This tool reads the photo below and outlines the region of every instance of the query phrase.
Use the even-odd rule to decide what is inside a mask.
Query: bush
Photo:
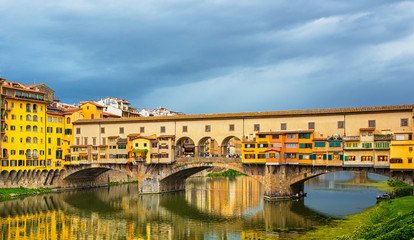
[[[397,197],[400,197],[412,195],[413,191],[413,187],[410,185],[398,180],[392,179],[390,178],[388,181],[388,185],[392,187],[394,192]]]

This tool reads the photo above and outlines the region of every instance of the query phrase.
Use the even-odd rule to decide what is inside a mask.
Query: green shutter
[[[341,153],[340,158],[341,162],[343,159],[343,155]]]
[[[303,155],[301,153],[299,156],[299,160],[302,160],[303,159]]]
[[[348,156],[345,156],[345,161],[348,161]]]
[[[328,155],[328,160],[332,160],[332,155]]]
[[[300,148],[305,148],[304,145],[304,143],[300,143]]]
[[[328,159],[327,158],[327,154],[324,154],[323,157],[324,160]]]

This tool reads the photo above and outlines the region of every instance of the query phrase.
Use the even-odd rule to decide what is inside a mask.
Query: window
[[[372,161],[372,156],[361,156],[361,161]]]
[[[279,135],[272,135],[272,139],[279,139]]]
[[[14,131],[15,130],[15,126],[13,125],[11,125],[10,128],[11,131]]]
[[[47,133],[53,133],[53,128],[51,127],[47,127]]]
[[[210,132],[211,130],[211,126],[209,125],[205,125],[205,132]]]
[[[72,129],[65,129],[65,135],[72,135]]]
[[[287,124],[285,123],[281,123],[281,130],[286,130],[287,128]]]
[[[260,131],[260,124],[254,124],[254,131]]]
[[[309,133],[299,133],[299,138],[304,139],[310,139],[311,134]]]
[[[63,122],[62,118],[58,118],[58,123],[62,123]]]
[[[341,147],[341,142],[329,142],[329,147],[333,148],[337,147]]]
[[[362,148],[372,148],[372,143],[362,143]]]
[[[406,118],[402,119],[401,120],[401,127],[405,127],[408,126],[408,119]]]
[[[31,126],[29,125],[26,126],[26,131],[29,132],[31,131]]]
[[[56,133],[62,133],[63,129],[62,131],[62,128],[57,127],[56,129]]]
[[[410,163],[412,163],[412,158],[408,158],[408,163],[412,164]]]
[[[296,138],[296,134],[287,134],[287,138],[293,139]]]
[[[37,105],[35,104],[33,104],[33,113],[37,113]]]
[[[234,124],[230,124],[229,127],[229,131],[231,131],[231,132],[235,130],[235,125]]]
[[[84,145],[88,145],[88,137],[84,137]]]
[[[369,120],[368,123],[368,127],[373,128],[374,128],[376,124],[375,120]]]
[[[258,144],[258,148],[267,148],[268,146],[268,144]]]
[[[182,132],[184,133],[188,132],[188,126],[182,126]]]
[[[61,144],[61,139],[59,138],[57,138],[57,146],[60,146]]]
[[[34,115],[33,117],[33,121],[36,121],[37,123],[38,119],[37,115]]]
[[[163,133],[167,132],[166,131],[166,127],[165,126],[161,126],[160,128],[160,132]]]
[[[312,143],[300,143],[300,148],[304,149],[305,148],[312,148]]]
[[[76,128],[76,134],[81,134],[81,129],[80,128]]]
[[[315,147],[322,147],[322,148],[326,146],[325,142],[315,142]]]
[[[52,122],[52,117],[49,116],[48,118],[48,122]]]
[[[66,123],[69,124],[71,123],[71,119],[69,117],[66,119]]]
[[[120,127],[119,129],[119,133],[122,134],[124,134],[124,127]]]
[[[295,143],[287,143],[286,146],[286,148],[297,148],[297,144]]]
[[[309,122],[308,125],[308,129],[311,130],[315,129],[315,123],[313,122]]]
[[[144,133],[145,132],[145,128],[144,127],[140,127],[140,133]]]
[[[366,136],[366,132],[362,132],[362,136]]]
[[[255,159],[255,154],[245,154],[245,159]]]
[[[338,121],[337,124],[338,129],[343,129],[344,127],[344,121]]]
[[[26,112],[31,112],[31,106],[28,102],[28,104],[26,104]]]
[[[26,121],[31,121],[31,115],[26,115]]]
[[[38,141],[37,137],[34,137],[33,139],[33,143],[37,144],[38,142]]]
[[[377,160],[380,162],[388,162],[388,156],[384,155],[379,155],[381,156],[377,156]]]
[[[255,148],[255,144],[245,144],[245,148]]]
[[[102,138],[102,144],[105,145],[106,143],[106,138]]]
[[[38,131],[38,127],[37,126],[33,126],[33,132],[37,132]]]
[[[51,144],[51,138],[48,138],[48,143]]]

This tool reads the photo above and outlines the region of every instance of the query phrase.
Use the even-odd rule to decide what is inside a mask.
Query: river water
[[[328,224],[330,220],[340,218],[344,215],[360,212],[364,208],[375,205],[375,196],[380,192],[374,188],[337,184],[343,182],[367,182],[387,179],[378,175],[347,172],[325,174],[305,182],[305,191],[309,194],[304,200],[268,202],[263,200],[263,190],[261,185],[250,177],[220,178],[194,177],[187,180],[187,191],[157,195],[139,195],[137,185],[124,185],[107,188],[92,189],[42,195],[0,203],[0,239],[159,239],[163,240],[172,239],[265,239],[296,238],[314,226]]]

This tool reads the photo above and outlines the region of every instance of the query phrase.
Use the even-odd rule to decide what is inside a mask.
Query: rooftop
[[[335,108],[327,109],[298,110],[282,111],[255,112],[239,113],[208,114],[192,115],[165,116],[146,118],[133,118],[109,119],[78,120],[74,124],[86,124],[105,123],[146,122],[169,121],[179,121],[215,119],[233,119],[256,118],[286,117],[288,117],[318,115],[353,114],[366,113],[375,113],[399,111],[413,111],[414,107],[414,104],[409,104],[405,105],[380,106],[366,107]]]

